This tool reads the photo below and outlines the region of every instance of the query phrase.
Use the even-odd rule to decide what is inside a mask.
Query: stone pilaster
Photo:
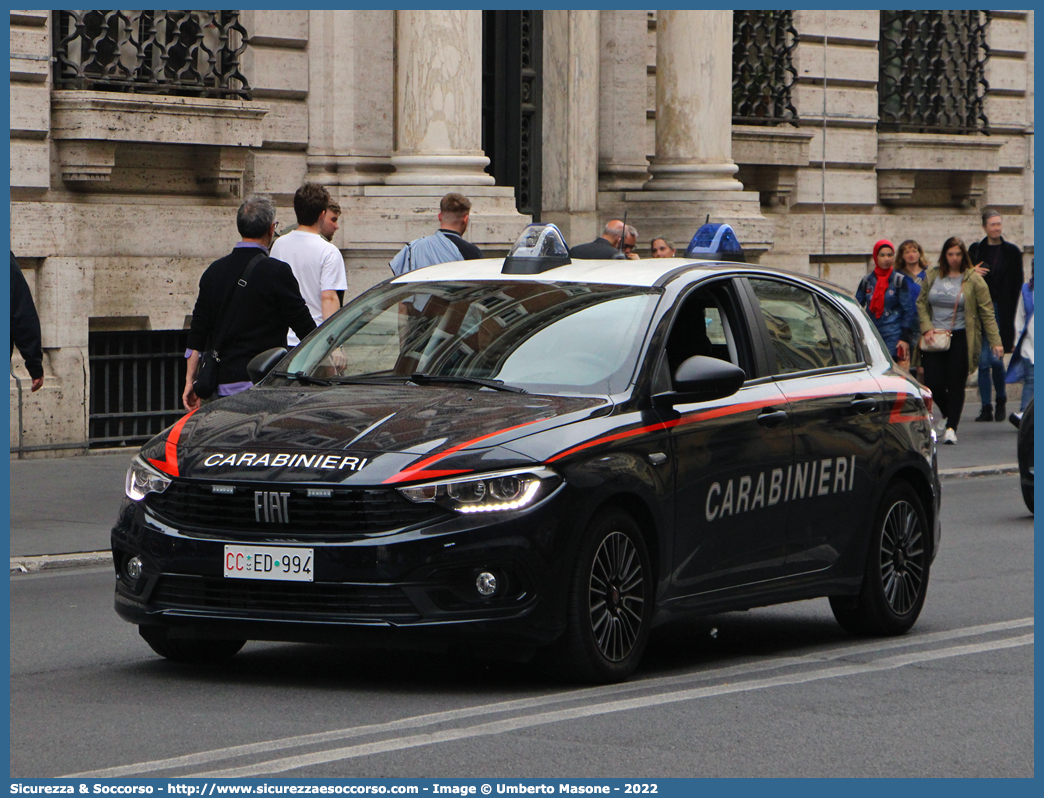
[[[396,171],[384,181],[390,186],[469,186],[492,185],[495,179],[483,171],[489,162],[481,147],[482,45],[482,11],[465,10],[445,11],[397,10],[397,104],[396,147],[391,162]]]
[[[308,179],[329,186],[380,184],[391,170],[390,158],[393,147],[393,125],[394,109],[389,102],[394,93],[394,74],[395,12],[391,10],[314,10],[309,12],[309,75],[308,116],[309,120]]]
[[[599,182],[599,191],[621,191],[641,188],[649,177],[646,147],[646,126],[647,84],[646,53],[648,48],[647,11],[605,10],[600,13]]]
[[[570,243],[591,241],[600,231],[598,216],[598,153],[599,53],[600,11],[545,10],[544,15],[544,49],[543,176],[542,219],[559,225]]]
[[[651,178],[645,187],[652,190],[741,191],[743,186],[733,178],[738,169],[731,157],[732,11],[704,11],[662,10],[657,13],[656,128],[656,154],[650,165]]]

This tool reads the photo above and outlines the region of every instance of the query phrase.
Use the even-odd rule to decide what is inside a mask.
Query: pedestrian
[[[989,290],[984,280],[974,269],[964,242],[959,237],[951,237],[944,243],[937,266],[930,270],[918,299],[918,313],[922,338],[921,344],[925,383],[931,390],[942,418],[936,430],[944,430],[942,443],[957,444],[956,432],[963,409],[966,380],[977,367],[983,331],[994,354],[1003,351]]]
[[[212,263],[200,278],[198,296],[193,310],[188,342],[186,380],[182,396],[185,409],[198,410],[202,402],[195,385],[202,352],[217,352],[215,398],[235,394],[252,386],[246,367],[253,357],[269,349],[286,345],[286,329],[292,328],[301,339],[316,328],[289,264],[269,256],[269,249],[276,230],[275,206],[268,197],[253,196],[244,202],[237,213],[237,228],[242,238],[228,255]]]
[[[341,209],[338,203],[331,202],[328,206],[326,215],[320,229],[320,234],[328,241],[332,243],[333,237],[339,228],[339,218],[341,214]]]
[[[11,356],[17,345],[31,379],[31,392],[37,392],[43,385],[44,379],[41,328],[36,308],[28,284],[12,251],[11,256],[11,280],[10,303],[11,325]]]
[[[651,253],[653,258],[672,258],[676,256],[676,247],[671,241],[663,237],[658,237],[651,240]]]
[[[1025,411],[1034,394],[1034,276],[1032,272],[1029,281],[1022,286],[1019,303],[1016,312],[1015,325],[1020,334],[1007,370],[1006,381],[1009,384],[1020,381],[1024,382],[1019,412],[1009,415],[1009,421],[1018,428]]]
[[[916,240],[908,239],[901,243],[898,250],[900,261],[895,268],[908,278],[907,285],[911,302],[914,306],[914,313],[916,317],[916,303],[923,283],[928,273],[929,264],[922,247]],[[911,344],[911,349],[908,369],[917,379],[923,382],[923,369],[920,364],[919,337],[915,337]]]
[[[987,237],[971,246],[969,253],[976,270],[985,280],[994,304],[997,324],[1003,346],[1002,355],[995,355],[984,339],[978,366],[978,382],[982,407],[980,414],[975,420],[981,422],[994,420],[1001,421],[1006,417],[1006,387],[1003,357],[1003,352],[1012,353],[1015,341],[1015,313],[1024,279],[1021,252],[1017,246],[1004,240],[1002,233],[1002,215],[995,208],[985,208],[982,214],[982,225]],[[991,376],[996,395],[996,410],[991,400]]]
[[[856,292],[857,301],[864,307],[886,343],[890,355],[897,361],[908,361],[911,345],[916,334],[916,322],[915,307],[911,300],[906,276],[893,269],[895,258],[895,247],[890,241],[883,239],[875,243],[872,256],[875,266],[874,270],[862,278]]]
[[[271,247],[271,256],[290,265],[316,326],[321,324],[338,310],[347,285],[344,259],[339,250],[323,236],[323,230],[331,231],[328,221],[331,199],[326,188],[314,182],[306,182],[296,192],[294,198],[294,210],[297,221],[297,228],[279,237]],[[289,330],[286,339],[287,346],[296,346],[300,340],[293,330]],[[332,231],[338,229],[334,223]]]
[[[634,251],[637,244],[637,231],[633,226],[627,225],[627,234],[621,245],[621,238],[624,232],[624,222],[617,218],[606,223],[600,236],[593,241],[585,244],[581,244],[571,248],[569,253],[571,259],[620,259],[624,258],[637,259],[637,255]]]
[[[471,201],[463,194],[452,192],[445,195],[440,202],[440,210],[438,214],[439,228],[434,234],[412,241],[403,247],[389,263],[392,272],[397,276],[422,268],[437,264],[462,260],[480,259],[485,256],[477,246],[463,238],[470,221]]]
[[[918,290],[925,280],[929,266],[922,247],[916,240],[908,239],[901,243],[898,249],[900,261],[896,269],[913,280]]]

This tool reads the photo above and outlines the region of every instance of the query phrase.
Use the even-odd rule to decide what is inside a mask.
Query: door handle
[[[771,410],[769,409],[758,415],[757,420],[762,426],[773,427],[787,420],[788,416],[787,412],[783,410]]]
[[[872,412],[877,409],[877,400],[873,398],[858,395],[851,401],[851,407],[859,414],[864,414]]]

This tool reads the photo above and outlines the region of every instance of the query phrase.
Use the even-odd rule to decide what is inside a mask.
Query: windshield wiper
[[[524,389],[504,384],[502,380],[475,378],[452,375],[433,375],[420,372],[415,372],[410,376],[410,380],[418,384],[431,384],[444,382],[476,385],[502,391],[521,393],[528,393]]]
[[[316,385],[329,387],[333,384],[328,380],[309,376],[302,371],[294,373],[275,371],[270,373],[278,377],[282,377],[291,380],[295,380],[306,385]]]

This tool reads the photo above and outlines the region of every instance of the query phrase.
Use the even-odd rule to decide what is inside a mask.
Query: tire
[[[223,662],[234,656],[245,644],[246,640],[204,639],[170,639],[166,627],[150,626],[138,626],[139,634],[156,654],[173,661],[200,664],[211,664]]]
[[[920,498],[911,486],[903,482],[893,482],[885,492],[876,514],[866,561],[862,586],[858,596],[834,596],[830,598],[831,608],[838,623],[846,630],[855,634],[873,636],[890,636],[904,634],[915,624],[923,606],[929,579],[930,555],[928,548],[930,529]]]
[[[1034,512],[1033,492],[1034,472],[1034,461],[1033,448],[1034,432],[1033,428],[1034,420],[1034,415],[1033,411],[1035,399],[1031,399],[1023,415],[1019,428],[1017,443],[1017,456],[1020,473],[1020,484],[1025,504],[1030,512]]]
[[[654,585],[646,546],[639,527],[630,515],[620,510],[611,509],[598,514],[588,526],[581,544],[568,595],[566,632],[552,650],[550,660],[559,676],[590,683],[610,683],[625,680],[637,667],[648,641]]]

